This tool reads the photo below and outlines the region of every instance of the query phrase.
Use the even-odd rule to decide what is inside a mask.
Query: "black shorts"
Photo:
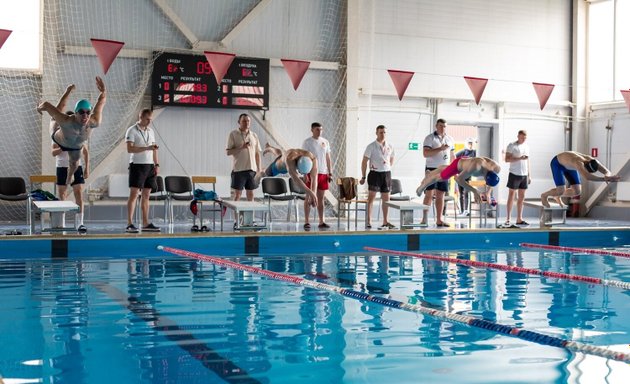
[[[369,191],[385,193],[389,193],[391,189],[391,171],[380,172],[374,171],[370,171],[367,177],[368,189]]]
[[[439,181],[428,186],[424,191],[428,191],[436,189],[439,191],[448,192],[449,188],[449,186],[448,181]],[[425,175],[434,170],[438,168],[427,168],[429,167],[425,168]]]
[[[235,190],[242,191],[243,189],[250,190],[254,190],[258,187],[255,184],[254,179],[256,175],[256,172],[252,170],[246,170],[248,171],[231,172],[231,188]]]
[[[528,176],[521,176],[510,173],[509,174],[507,184],[507,188],[515,190],[518,189],[527,189],[528,187]]]
[[[129,178],[128,180],[130,188],[150,188],[155,191],[158,189],[157,185],[155,168],[153,164],[138,164],[130,163],[129,168]]]
[[[66,185],[67,175],[68,171],[68,167],[56,167],[56,176],[57,178],[56,185]],[[72,186],[79,184],[85,184],[82,166],[78,166],[78,167],[74,173],[73,178],[71,185]]]

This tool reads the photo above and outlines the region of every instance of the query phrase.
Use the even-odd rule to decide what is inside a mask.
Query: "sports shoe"
[[[384,224],[386,225],[384,226],[386,226],[390,229],[396,229],[396,226],[388,222]]]
[[[141,229],[143,230],[141,231],[146,232],[159,232],[162,230],[158,227],[157,227],[152,223],[151,223]]]
[[[518,222],[516,222],[516,225],[521,226],[527,226],[531,225],[527,222],[523,220],[524,221]]]
[[[137,233],[139,232],[138,228],[133,225],[134,224],[129,224],[126,228],[126,230],[124,230],[128,233]]]
[[[87,233],[87,228],[84,224],[78,226],[77,231],[80,233]]]
[[[379,225],[378,230],[389,230],[390,228],[385,224],[380,226]]]

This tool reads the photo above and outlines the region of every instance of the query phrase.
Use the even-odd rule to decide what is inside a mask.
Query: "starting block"
[[[235,213],[236,220],[234,228],[236,230],[260,230],[267,229],[267,213],[269,209],[267,205],[252,201],[230,201],[224,200],[222,202],[223,206],[233,210]],[[262,225],[254,225],[254,214],[257,212],[263,212],[264,220]],[[223,228],[223,215],[221,221],[221,228]]]
[[[383,203],[390,208],[394,209],[398,209],[400,212],[400,224],[399,228],[404,229],[425,226],[418,223],[414,223],[413,216],[414,211],[419,210],[425,210],[430,209],[430,206],[425,205],[421,203],[412,201],[393,201],[388,201]]]
[[[41,215],[41,232],[65,231],[70,230],[78,230],[76,220],[74,220],[74,227],[64,227],[64,217],[65,213],[70,212],[78,213],[80,209],[76,203],[69,201],[32,201],[33,209],[31,209],[31,233],[34,233],[35,229],[34,216],[38,211]],[[51,227],[44,227],[44,216],[47,212],[50,216]]]
[[[540,227],[550,227],[554,225],[566,224],[566,220],[567,206],[560,206],[559,204],[550,202],[550,208],[544,206],[541,201],[537,200],[531,201],[524,201],[524,205],[529,207],[538,208],[540,211],[539,218],[540,216]]]

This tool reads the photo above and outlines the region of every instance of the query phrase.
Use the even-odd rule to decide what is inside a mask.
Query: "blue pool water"
[[[164,253],[162,257],[131,259],[96,257],[68,260],[34,259],[0,261],[0,346],[0,374],[6,382],[83,383],[407,383],[430,382],[488,383],[623,383],[630,377],[630,365],[531,342],[343,296]],[[364,253],[345,255],[287,255],[229,258],[241,263],[403,301],[417,303],[567,339],[630,353],[629,292],[621,289],[401,257]],[[449,252],[443,255],[630,282],[630,259],[516,249],[507,251]]]

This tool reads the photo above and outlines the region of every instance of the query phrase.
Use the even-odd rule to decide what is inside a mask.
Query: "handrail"
[[[585,210],[584,215],[587,215],[590,211],[603,197],[608,191],[610,187],[610,183],[600,183],[599,187],[595,191],[588,199],[584,205]],[[630,171],[630,155],[628,155],[625,162],[620,163],[623,164],[612,172],[615,175],[623,175]]]

